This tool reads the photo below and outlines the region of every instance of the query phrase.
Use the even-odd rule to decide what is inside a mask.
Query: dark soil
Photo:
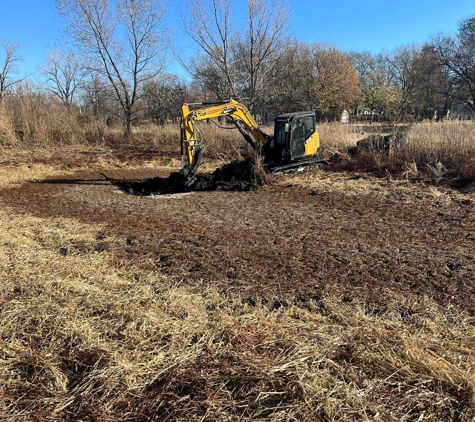
[[[330,189],[307,188],[281,183],[254,190],[256,185],[248,165],[241,180],[232,180],[226,168],[214,173],[200,176],[196,191],[184,196],[145,197],[140,195],[176,192],[176,173],[164,178],[156,177],[158,171],[149,170],[153,177],[139,181],[146,172],[145,168],[135,173],[126,169],[103,171],[114,178],[114,185],[139,196],[119,195],[112,184],[87,183],[87,179],[104,182],[99,172],[78,173],[77,179],[29,183],[0,191],[0,200],[21,212],[47,218],[60,216],[103,227],[109,233],[116,234],[121,242],[106,245],[98,236],[98,251],[113,249],[119,265],[131,264],[145,271],[157,271],[167,276],[170,283],[184,283],[198,290],[213,284],[222,293],[239,297],[251,304],[262,301],[276,307],[294,303],[303,306],[312,301],[318,301],[327,293],[337,293],[344,301],[362,297],[369,306],[384,312],[388,297],[394,293],[416,298],[431,297],[444,306],[450,304],[471,315],[475,307],[475,200],[460,200],[451,190],[432,196],[400,191],[370,176],[364,176],[365,183],[378,188],[356,193],[336,185]],[[74,253],[75,244],[64,245],[64,250]],[[348,181],[356,176],[348,173]]]
[[[253,158],[242,161],[237,161],[223,166],[210,173],[197,173],[192,183],[187,183],[187,178],[182,172],[173,172],[167,178],[157,177],[142,180],[116,179],[111,179],[104,175],[110,182],[126,193],[142,196],[172,194],[196,191],[214,191],[218,190],[227,191],[247,191],[256,189],[258,183],[253,170],[254,162]]]

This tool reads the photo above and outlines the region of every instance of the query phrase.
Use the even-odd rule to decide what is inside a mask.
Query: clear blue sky
[[[392,0],[350,0],[319,1],[315,0],[287,0],[291,10],[291,33],[299,39],[310,42],[317,41],[334,43],[341,51],[362,51],[369,50],[376,53],[412,43],[421,43],[437,32],[455,34],[459,20],[475,15],[475,0],[469,0]],[[62,22],[56,10],[54,0],[0,0],[0,38],[20,43],[19,54],[25,59],[18,67],[21,74],[33,74],[39,65],[44,63],[49,49],[55,48],[56,43],[64,38],[62,31]],[[177,11],[181,1],[169,0],[168,24],[173,27],[175,33],[179,32],[182,24]],[[180,72],[179,68],[176,64],[169,71]]]

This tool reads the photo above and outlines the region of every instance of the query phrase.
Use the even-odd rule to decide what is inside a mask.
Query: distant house
[[[344,109],[341,115],[341,123],[348,123],[350,119],[350,115],[348,111]]]
[[[368,108],[361,108],[363,109],[358,109],[357,112],[358,115],[369,115],[371,114],[371,110]]]

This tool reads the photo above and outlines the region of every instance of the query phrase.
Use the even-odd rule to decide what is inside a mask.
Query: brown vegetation
[[[472,121],[455,121],[435,122],[428,121],[410,125],[389,127],[372,125],[367,126],[336,124],[320,125],[320,133],[324,143],[327,157],[337,154],[341,158],[335,168],[350,170],[368,171],[387,177],[402,177],[415,181],[427,181],[439,183],[457,183],[461,180],[471,181],[475,176],[475,144],[474,125]],[[387,149],[376,148],[362,149],[355,156],[351,156],[347,153],[353,149],[359,140],[390,134],[399,141],[387,145]]]

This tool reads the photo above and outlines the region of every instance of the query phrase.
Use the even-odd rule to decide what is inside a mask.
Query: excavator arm
[[[259,127],[257,123],[248,110],[243,104],[232,99],[226,101],[183,104],[182,108],[181,123],[181,142],[182,164],[182,172],[188,177],[193,177],[201,163],[205,147],[200,144],[198,138],[198,132],[195,126],[196,122],[209,119],[215,119],[221,117],[226,117],[232,120],[247,142],[257,151],[261,152],[263,148],[271,142],[272,137],[263,132]],[[189,106],[200,106],[200,108],[191,110]]]

